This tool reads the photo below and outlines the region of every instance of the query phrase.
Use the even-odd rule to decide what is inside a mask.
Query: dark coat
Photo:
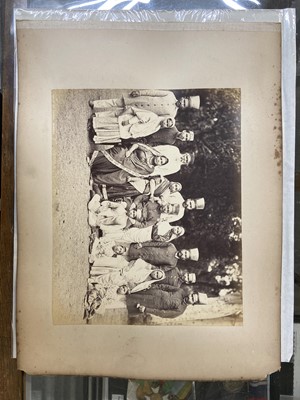
[[[170,292],[159,289],[152,288],[144,292],[137,293],[131,294],[126,297],[127,305],[128,310],[129,314],[136,314],[139,312],[136,307],[137,303],[145,307],[144,314],[151,314],[156,315],[163,318],[175,318],[184,313],[187,307],[185,300],[185,298],[188,294],[187,290],[180,288],[174,292]]]
[[[172,127],[170,128],[162,128],[156,132],[148,136],[142,138],[136,139],[127,139],[122,142],[126,143],[139,142],[153,146],[166,144],[173,145],[177,143],[178,141],[180,142],[177,138],[179,131],[176,127]]]
[[[133,225],[136,227],[141,228],[153,225],[157,222],[159,221],[161,214],[161,207],[157,202],[151,201],[149,200],[149,196],[145,195],[140,195],[135,198],[134,203],[136,204],[136,208],[137,210],[141,210],[141,218]]]
[[[158,282],[153,284],[152,287],[155,288],[161,289],[167,291],[174,291],[174,292],[178,290],[184,282],[182,276],[182,274],[178,268],[177,267],[165,272],[165,278]]]
[[[177,248],[171,243],[157,242],[153,242],[151,241],[138,244],[132,243],[129,247],[128,254],[128,258],[130,261],[140,258],[149,263],[153,265],[161,267],[165,270],[169,270],[176,267],[178,260],[175,256],[177,252]]]

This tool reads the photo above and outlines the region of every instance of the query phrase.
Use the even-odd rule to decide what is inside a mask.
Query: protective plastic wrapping
[[[108,0],[72,1],[64,0],[56,1],[50,0],[46,1],[42,0],[29,0],[27,4],[27,8],[49,8],[62,9],[60,8],[82,10],[86,9],[99,10],[165,10],[192,10],[207,9],[216,10],[225,9],[238,11],[255,9],[284,8],[292,7],[291,1],[287,0],[282,1],[256,0],[213,0],[209,1],[205,0],[184,0],[186,1],[170,0],[166,1],[162,0]]]
[[[280,32],[281,36],[281,99],[282,121],[282,179],[283,185],[282,202],[283,206],[282,215],[282,260],[281,283],[281,361],[289,361],[292,355],[293,317],[293,252],[294,190],[294,146],[295,132],[294,128],[295,120],[295,63],[296,59],[295,42],[295,15],[293,10],[248,10],[235,12],[227,10],[192,10],[170,11],[148,11],[144,10],[136,11],[77,11],[73,10],[69,11],[59,9],[53,10],[25,10],[17,9],[15,13],[16,25],[16,36],[23,47],[21,53],[19,48],[20,44],[15,48],[18,52],[18,66],[21,62],[21,73],[16,75],[16,87],[29,93],[23,78],[28,72],[22,65],[26,52],[26,47],[23,43],[23,34],[31,30],[44,33],[53,29],[57,32],[69,32],[79,30],[87,33],[86,39],[92,38],[89,34],[93,28],[96,32],[106,31],[104,33],[124,31],[124,43],[127,47],[125,32],[138,30],[143,38],[143,32],[160,31],[172,36],[173,32],[189,32],[191,41],[182,40],[181,47],[184,56],[177,55],[178,65],[174,71],[173,80],[177,76],[179,77],[185,73],[185,63],[200,65],[201,54],[195,52],[195,61],[190,58],[186,59],[187,55],[194,54],[190,47],[196,46],[194,50],[205,52],[204,42],[197,48],[196,44],[199,37],[192,38],[193,32],[212,32],[212,35],[221,35],[224,30],[232,35],[243,32],[241,37],[247,32],[266,32],[271,35],[275,32]],[[170,327],[166,326],[159,328],[149,327],[119,327],[121,334],[113,339],[119,341],[115,348],[113,343],[109,344],[106,353],[102,345],[94,343],[95,338],[100,327],[102,340],[112,334],[113,326],[78,326],[73,322],[68,322],[76,326],[71,335],[69,325],[52,325],[51,316],[45,316],[39,321],[35,318],[29,322],[37,329],[37,336],[43,339],[44,335],[43,329],[39,330],[42,325],[51,326],[53,331],[50,335],[52,338],[47,345],[50,349],[54,342],[55,351],[52,358],[48,363],[49,367],[45,365],[39,358],[33,362],[29,359],[33,349],[33,343],[29,337],[29,332],[25,322],[29,315],[29,305],[24,307],[25,292],[28,288],[29,280],[29,274],[34,274],[34,267],[25,274],[23,265],[28,265],[29,259],[34,263],[36,258],[29,256],[25,244],[31,242],[31,251],[36,248],[41,260],[48,254],[42,241],[38,242],[29,238],[24,239],[25,225],[24,213],[17,203],[18,210],[22,215],[23,232],[18,231],[18,226],[16,226],[15,232],[21,245],[17,255],[17,246],[15,250],[15,265],[18,270],[17,296],[20,295],[15,309],[23,315],[18,321],[17,327],[20,345],[20,361],[19,366],[27,372],[32,373],[62,373],[111,375],[138,378],[152,378],[199,379],[251,379],[260,378],[273,371],[266,369],[269,361],[260,366],[249,365],[249,371],[246,367],[240,372],[236,357],[231,353],[233,343],[218,347],[207,368],[203,366],[196,369],[197,362],[191,364],[191,371],[184,370],[174,367],[174,359],[179,364],[183,361],[181,352],[175,354],[171,369],[167,369],[163,372],[152,367],[146,363],[161,362],[150,355],[149,349],[144,356],[142,349],[150,338],[149,331],[146,335],[145,329],[151,329],[152,336],[155,329],[161,329],[160,333],[156,332],[153,337],[155,343],[162,341],[158,346],[158,352],[166,346],[168,334],[167,329],[170,329],[169,341],[181,334],[186,327]],[[139,68],[132,70],[132,74],[126,71],[126,79],[123,87],[121,78],[123,63],[112,67],[112,75],[115,74],[116,80],[110,76],[107,84],[103,76],[92,79],[87,79],[83,71],[79,77],[80,69],[76,69],[76,75],[72,81],[73,71],[68,71],[66,82],[57,80],[61,86],[53,86],[51,81],[53,76],[49,76],[50,86],[46,88],[63,90],[72,89],[80,90],[85,89],[103,88],[108,89],[107,85],[116,90],[122,87],[130,88],[135,87],[146,88],[148,83],[152,82],[147,86],[174,89],[177,83],[170,84],[170,79],[165,79],[166,83],[162,77],[155,78],[151,75],[153,81],[146,80]],[[37,165],[42,159],[37,160],[30,173],[30,162],[27,166],[24,160],[28,155],[29,149],[20,148],[24,142],[24,133],[30,126],[30,129],[45,127],[44,140],[49,144],[49,129],[44,120],[41,126],[33,121],[28,114],[30,107],[25,107],[22,111],[22,118],[16,133],[16,150],[18,162],[17,168],[17,185],[18,203],[25,199],[24,204],[30,204],[30,201],[18,182],[26,181],[26,172],[39,181],[40,173],[35,176]],[[208,335],[212,334],[215,339],[222,337],[230,338],[232,327],[213,327],[208,330],[207,326],[199,326],[196,330],[189,328],[188,336],[180,342],[181,346],[187,340],[195,344],[199,335],[200,344],[206,331]],[[99,355],[103,350],[103,364],[96,369],[94,361],[82,368],[82,365],[75,365],[74,356],[69,356],[73,351],[73,346],[78,347],[79,342],[90,342],[83,347],[82,353],[90,352],[94,349]],[[243,121],[243,115],[245,104],[243,98],[245,92],[248,97],[248,90],[250,90],[245,79],[241,89],[242,99],[242,161],[247,158],[245,143],[253,152],[253,142],[246,133],[247,124],[251,125],[251,120],[254,116],[249,114]],[[38,272],[33,280],[33,284],[40,283],[43,293],[47,293],[46,298],[46,313],[51,312],[52,297],[51,272],[47,271],[43,277]],[[260,346],[254,340],[245,352],[249,354],[246,365],[259,363],[257,354],[264,348],[269,358],[272,346],[277,343],[275,338],[268,347]],[[200,79],[201,85],[192,76],[188,85],[186,80],[182,84],[179,78],[177,89],[190,88],[203,88],[208,89],[214,87],[211,78],[208,85]],[[249,299],[251,294],[251,285],[259,283],[259,274],[255,276],[255,280],[251,283],[251,272],[248,266],[244,278],[244,286],[246,281],[246,292],[243,287],[243,297]],[[233,328],[235,332],[233,336],[235,336],[236,330],[249,329],[250,319],[248,319],[250,313],[254,312],[248,303],[244,313],[243,328],[238,326]],[[40,43],[33,41],[33,47],[36,55],[45,54],[51,61],[51,57],[45,48],[39,47]],[[61,75],[65,74],[63,63],[68,63],[62,54],[62,60],[61,70],[57,68],[57,64],[53,65],[53,69],[48,70],[54,75]],[[39,304],[36,310],[41,317],[41,304],[44,295],[38,290],[36,300],[30,300],[29,304],[33,305],[35,301]],[[51,168],[51,148],[50,153],[45,156],[46,174],[46,180],[49,184],[49,172]],[[59,348],[60,353],[67,348],[65,360],[60,366],[55,354]],[[275,282],[270,266],[260,266],[269,270],[263,274],[262,279],[269,279]],[[51,215],[51,199],[47,199],[45,206],[45,219]],[[264,306],[263,316],[267,319],[273,317],[267,313],[274,311],[273,306]],[[215,75],[216,87],[226,87],[226,79],[221,79]],[[36,84],[32,90],[37,92],[37,98],[40,98],[43,85],[39,86],[38,77]],[[45,238],[52,237],[51,218],[46,224],[47,230]],[[33,70],[40,67],[40,57],[34,58],[32,62]],[[201,344],[196,352],[197,358],[207,357],[209,353],[200,351]],[[137,59],[137,66],[147,68],[148,59],[141,60]],[[40,261],[42,274],[47,270],[50,262]],[[28,100],[31,107],[34,103],[30,104],[30,98],[25,95],[21,98],[21,108]],[[242,205],[251,201],[249,197],[251,193],[246,189],[247,197],[242,198]],[[220,364],[223,359],[221,367],[215,371],[212,366],[218,358]],[[160,64],[163,54],[160,45],[156,64]],[[141,38],[143,45],[151,48],[156,45]],[[275,151],[275,159],[281,159],[280,145]],[[16,93],[16,115],[18,115],[18,104],[20,100],[19,93]],[[25,114],[29,121],[24,132],[21,124],[25,121]],[[212,74],[216,74],[216,70],[222,75],[222,68],[219,64],[218,69],[212,68]],[[215,63],[213,50],[209,54],[211,65]],[[233,71],[224,70],[224,77],[234,75]],[[190,347],[187,351],[187,357],[191,358],[194,352]],[[266,291],[266,298],[268,302],[272,299],[271,292]],[[274,100],[274,108],[280,100],[280,92]],[[123,364],[128,363],[128,369],[118,365],[118,358]],[[96,66],[90,68],[87,74],[96,73]],[[227,58],[230,59],[230,51],[235,52],[229,44]],[[169,342],[166,352],[170,355],[172,346]],[[38,143],[34,155],[42,152],[43,148],[38,149]],[[258,296],[263,303],[264,294],[260,291]],[[27,169],[24,173],[18,174],[20,167]],[[38,223],[32,225],[38,227],[38,232],[43,233]],[[265,93],[259,94],[269,100],[271,98]],[[87,45],[89,51],[93,53],[94,47]],[[272,241],[271,237],[264,237],[265,242]],[[121,350],[124,346],[128,348],[123,355]],[[278,299],[278,284],[274,288]],[[241,358],[246,356],[241,346]],[[276,123],[280,125],[280,116],[277,116]],[[41,112],[48,112],[49,104],[47,109],[42,108]],[[41,351],[41,344],[38,344],[37,352]],[[234,79],[229,80],[232,89]],[[73,337],[77,337],[77,341],[72,344]],[[117,50],[112,46],[112,55]],[[104,66],[99,63],[99,72]],[[65,38],[64,33],[61,38],[63,44]],[[209,345],[213,350],[213,344],[210,340]],[[185,45],[190,52],[185,53]],[[268,51],[263,46],[261,52]],[[42,201],[42,196],[38,196],[38,201]],[[169,46],[174,47],[172,39]],[[68,341],[64,340],[67,336],[71,337]],[[242,51],[247,54],[246,46]],[[221,48],[215,48],[217,54]],[[18,136],[21,128],[21,140]],[[251,251],[248,245],[247,255]],[[32,294],[28,293],[28,298],[32,298]],[[264,232],[272,233],[267,228]],[[238,345],[243,346],[243,339]],[[266,188],[270,182],[265,181]],[[176,52],[180,48],[177,43]],[[273,116],[271,109],[267,111]],[[274,190],[270,188],[270,196]],[[87,57],[89,52],[83,52]],[[50,191],[45,191],[47,197]],[[261,282],[260,290],[264,288]],[[249,233],[246,225],[245,232]],[[85,63],[91,62],[87,58]],[[208,65],[207,58],[204,65]],[[245,189],[242,178],[243,191]],[[262,217],[258,212],[258,219]],[[126,339],[119,339],[124,335]],[[81,60],[83,67],[85,61]],[[42,189],[46,188],[44,182]],[[107,38],[114,42],[115,39]],[[129,333],[124,333],[127,328]],[[140,339],[145,333],[145,338]],[[21,35],[17,31],[21,29]],[[244,57],[240,53],[238,57]],[[231,68],[239,68],[235,65]],[[273,170],[271,182],[273,182]],[[113,350],[117,354],[111,354]],[[153,354],[157,356],[157,350]],[[257,374],[253,371],[257,368]],[[259,139],[255,136],[254,141]],[[266,167],[269,172],[270,166]],[[228,329],[224,336],[223,332]],[[243,261],[244,259],[244,248],[243,250]],[[272,258],[270,253],[270,264]],[[109,350],[111,355],[109,361]],[[177,40],[181,39],[177,35]],[[253,75],[251,79],[256,79]],[[90,332],[84,331],[86,328]],[[145,360],[150,357],[150,361]],[[225,357],[229,357],[228,362]],[[169,365],[167,360],[165,365]],[[251,49],[256,47],[252,45]],[[104,75],[106,70],[105,66]]]

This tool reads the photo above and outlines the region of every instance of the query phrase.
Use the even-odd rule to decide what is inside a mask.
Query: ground
[[[86,161],[86,157],[92,149],[88,138],[87,123],[92,111],[88,104],[88,100],[100,98],[100,90],[56,90],[52,92],[53,126],[53,269],[53,319],[56,324],[74,324],[86,323],[83,319],[83,300],[86,290],[86,282],[89,270],[88,255],[90,228],[87,222],[87,204],[90,198],[89,185],[90,170]],[[120,95],[121,91],[115,91],[116,96]],[[106,91],[101,90],[103,98]],[[111,96],[112,92],[110,89],[107,93]]]

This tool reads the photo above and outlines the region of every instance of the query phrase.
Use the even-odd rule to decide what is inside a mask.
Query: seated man
[[[128,243],[127,245],[121,241],[117,241],[109,237],[109,235],[99,238],[95,238],[94,242],[93,242],[89,258],[89,262],[95,267],[98,266],[103,266],[110,267],[117,264],[122,261],[121,259],[127,254],[128,250]]]
[[[152,284],[165,278],[165,272],[150,264],[142,260],[135,260],[124,265],[110,270],[104,267],[98,267],[97,269],[99,273],[96,276],[95,268],[92,266],[90,276],[88,279],[88,284],[92,284],[96,289],[115,287],[122,288],[122,294],[141,291],[150,288]]]
[[[159,221],[162,212],[162,208],[158,201],[156,201],[151,197],[147,195],[138,195],[131,204],[129,208],[128,214],[132,220],[131,219],[131,224],[126,227],[127,228],[131,226],[138,228],[144,228],[148,226],[152,226]]]
[[[162,214],[161,219],[170,222],[174,222],[180,220],[184,215],[186,210],[201,210],[205,208],[205,198],[194,198],[196,199],[189,198],[185,200],[184,199],[179,192],[169,194],[171,195],[166,199],[165,208],[168,209],[166,204],[169,204],[169,211],[169,215]],[[172,214],[170,211],[172,209]]]
[[[89,224],[92,228],[98,226],[102,231],[103,235],[115,233],[123,229],[127,229],[132,226],[142,228],[153,225],[159,221],[162,210],[161,211],[161,206],[156,200],[144,202],[142,198],[138,199],[134,206],[127,211],[127,202],[115,202],[106,200],[100,201],[100,195],[96,193],[88,204],[89,216]]]

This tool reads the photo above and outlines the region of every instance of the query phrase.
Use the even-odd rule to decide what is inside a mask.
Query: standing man
[[[179,289],[182,285],[187,284],[185,285],[194,284],[196,281],[196,274],[194,273],[190,273],[186,272],[184,273],[176,267],[166,272],[165,273],[165,278],[156,283],[152,284],[152,288],[157,288],[168,291],[175,291]]]
[[[189,288],[184,287],[179,289],[174,292],[170,292],[158,289],[149,289],[148,291],[130,295],[126,297],[127,306],[129,314],[134,314],[135,311],[133,306],[134,304],[137,312],[145,314],[152,314],[164,318],[175,318],[184,313],[188,305],[203,304],[207,304],[207,296],[204,294],[196,292],[189,293]]]
[[[153,146],[168,144],[171,145],[178,145],[182,142],[189,142],[194,141],[195,136],[193,131],[187,130],[179,131],[176,126],[169,128],[161,128],[156,132],[143,138],[123,140],[122,143],[130,143],[134,141],[139,141],[139,142]]]
[[[139,258],[153,265],[161,267],[161,268],[166,267],[166,271],[176,267],[178,260],[186,261],[185,260],[199,261],[199,252],[198,248],[186,249],[178,250],[173,243],[157,242],[151,242],[137,243],[132,243],[129,247],[127,256],[129,261],[138,259]]]
[[[178,109],[192,108],[199,109],[200,107],[200,96],[195,96],[181,97],[178,101],[172,91],[162,90],[149,90],[135,90],[130,93],[128,97],[124,96],[119,99],[107,99],[90,101],[89,104],[92,108],[109,109],[113,107],[121,111],[125,107],[135,107],[141,109],[152,111],[158,115],[167,115],[174,118],[176,116]]]

